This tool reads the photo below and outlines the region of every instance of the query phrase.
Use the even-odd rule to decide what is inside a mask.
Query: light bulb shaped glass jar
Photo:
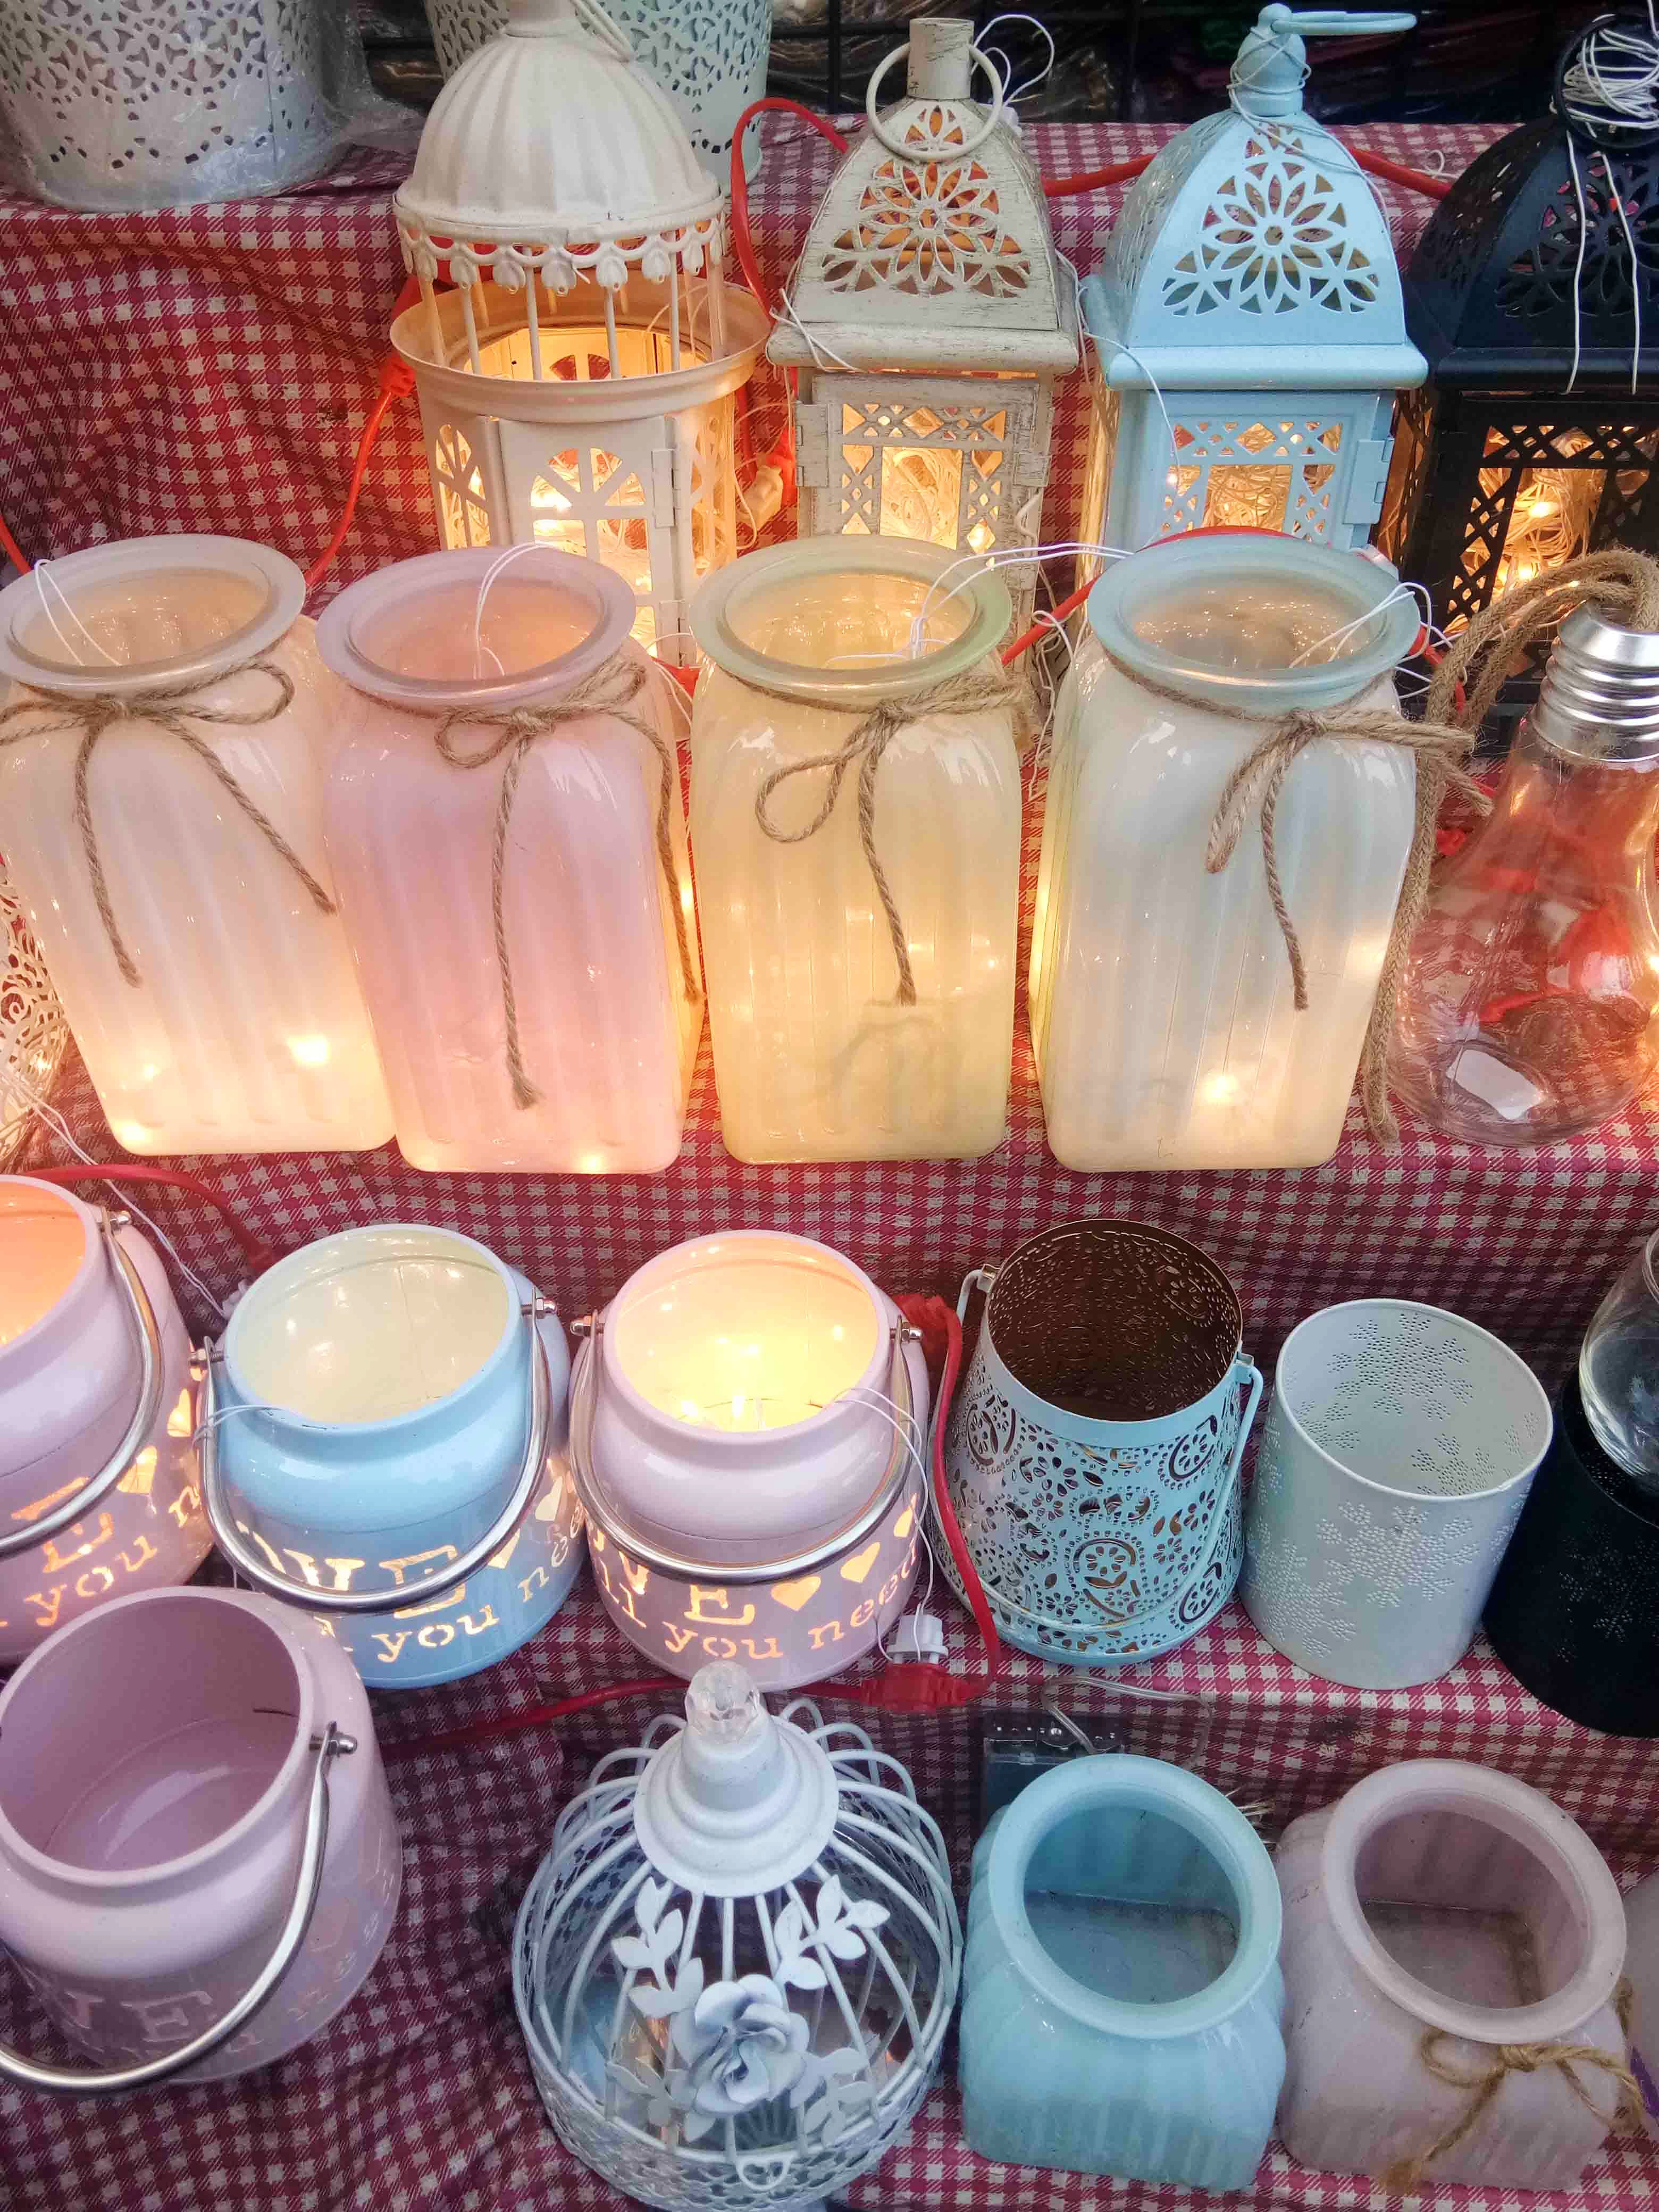
[[[1541,1142],[1596,1126],[1630,1103],[1659,1060],[1659,930],[1654,907],[1654,843],[1659,820],[1659,635],[1626,629],[1583,605],[1562,623],[1535,706],[1516,739],[1486,820],[1438,872],[1402,979],[1391,1068],[1396,1094],[1415,1116],[1457,1139],[1507,1146]]]
[[[1649,1496],[1659,1496],[1659,1233],[1644,1241],[1595,1311],[1581,1346],[1578,1378],[1584,1413],[1596,1442],[1623,1471]]]
[[[1339,1141],[1413,836],[1416,773],[1408,751],[1374,742],[1325,741],[1306,750],[1291,768],[1276,809],[1275,842],[1284,895],[1306,959],[1309,1006],[1299,1012],[1254,814],[1224,868],[1206,871],[1210,829],[1228,779],[1282,714],[1398,710],[1389,672],[1411,647],[1419,618],[1386,567],[1352,554],[1250,532],[1184,538],[1151,548],[1109,568],[1090,595],[1087,632],[1061,696],[1047,798],[1030,966],[1031,1030],[1051,1149],[1063,1165],[1079,1171],[1300,1166],[1328,1159]]]
[[[392,1110],[342,921],[307,889],[294,859],[325,897],[332,891],[323,835],[323,781],[337,687],[317,658],[301,570],[284,556],[234,538],[182,535],[121,542],[70,556],[0,592],[0,673],[14,679],[13,703],[40,694],[41,714],[9,725],[0,758],[0,805],[7,861],[116,1141],[137,1154],[368,1149],[391,1138]],[[110,921],[100,913],[76,797],[83,766],[89,826],[106,882]],[[186,739],[157,720],[159,695],[185,692],[173,708]],[[134,712],[102,724],[101,699],[131,701]],[[222,780],[228,775],[275,836],[258,826]],[[112,937],[118,928],[137,980],[125,975]]]
[[[892,934],[860,833],[857,792],[843,788],[815,831],[808,829],[828,800],[829,762],[872,710],[975,671],[995,676],[994,653],[1009,624],[1009,599],[1001,583],[921,544],[831,537],[753,553],[702,585],[690,618],[707,663],[698,685],[692,732],[692,808],[715,1066],[726,1148],[745,1162],[975,1157],[996,1146],[1005,1130],[1012,1049],[1021,798],[1011,710],[1006,704],[921,719],[897,729],[883,748],[874,777],[873,841],[915,974],[915,1004],[902,1005]],[[767,779],[793,769],[802,771],[769,793]],[[757,815],[762,799],[778,835],[768,835]]]
[[[672,887],[658,853],[660,757],[636,728],[599,709],[536,736],[510,798],[501,913],[523,1065],[538,1097],[528,1108],[516,1104],[507,1054],[507,975],[496,937],[492,886],[503,783],[515,755],[496,750],[514,711],[550,708],[618,655],[628,666],[645,659],[628,641],[635,605],[625,584],[597,563],[549,549],[527,549],[484,588],[497,556],[483,549],[430,555],[384,570],[340,594],[319,623],[319,649],[352,687],[329,787],[329,841],[343,911],[387,1071],[401,1151],[424,1170],[602,1173],[654,1172],[676,1159],[702,1019],[692,893],[678,774],[667,795]],[[635,699],[674,760],[675,719],[655,677]],[[449,714],[454,750],[479,766],[454,766],[435,741]]]

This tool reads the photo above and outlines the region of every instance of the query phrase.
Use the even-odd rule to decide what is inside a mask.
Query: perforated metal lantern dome
[[[1232,106],[1194,125],[1164,147],[1127,194],[1097,271],[1082,288],[1083,317],[1091,358],[1091,425],[1080,536],[1130,550],[1199,526],[1237,525],[1271,528],[1345,549],[1364,542],[1380,510],[1395,392],[1420,384],[1426,363],[1407,337],[1398,268],[1387,222],[1352,155],[1303,109],[1305,52],[1297,26],[1319,34],[1409,28],[1411,15],[1305,15],[1271,4],[1243,41],[1231,75]]]
[[[1456,630],[1505,590],[1579,555],[1613,544],[1659,553],[1659,507],[1652,477],[1659,445],[1659,144],[1620,147],[1607,131],[1567,127],[1554,115],[1517,129],[1481,154],[1455,181],[1425,228],[1404,286],[1409,329],[1430,362],[1430,383],[1403,398],[1377,544],[1405,574],[1428,585],[1440,625]],[[1500,696],[1498,715],[1510,720],[1535,697],[1549,640],[1544,638]]]
[[[1037,543],[1049,456],[1054,382],[1079,362],[1074,282],[1055,255],[1041,180],[1005,114],[1002,81],[975,46],[969,21],[921,18],[910,24],[910,45],[889,56],[869,82],[868,127],[845,158],[815,215],[792,287],[793,318],[781,318],[767,348],[770,360],[799,372],[796,409],[800,535],[847,533],[914,537],[966,555]],[[884,76],[908,54],[907,97],[883,113],[876,104]],[[1035,572],[1022,568],[1010,576],[1017,627],[1029,620]],[[993,87],[988,106],[968,97],[976,63]]]
[[[848,1723],[826,1725],[804,1701],[770,1717],[742,1668],[720,1661],[696,1674],[686,1699],[687,1723],[659,1717],[639,1747],[611,1754],[562,1814],[517,1917],[514,1993],[539,2094],[562,2142],[628,2196],[664,2208],[805,2207],[847,2185],[902,2134],[933,2082],[958,1984],[962,1945],[944,1844],[903,1768]]]
[[[672,660],[690,660],[684,605],[698,578],[736,555],[735,395],[749,380],[765,333],[759,305],[722,279],[723,192],[702,169],[671,100],[634,60],[628,40],[594,0],[511,0],[507,29],[472,54],[445,87],[426,122],[414,170],[394,202],[405,263],[420,282],[422,300],[394,321],[392,343],[415,373],[441,544],[447,547],[540,542],[601,562],[627,580],[640,605],[634,635]]]

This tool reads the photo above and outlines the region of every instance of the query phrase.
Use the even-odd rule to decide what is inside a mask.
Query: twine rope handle
[[[32,686],[31,695],[0,710],[0,750],[37,736],[67,732],[80,736],[74,775],[76,819],[100,917],[120,974],[131,987],[143,981],[115,916],[92,811],[89,780],[92,760],[104,735],[119,723],[148,723],[179,741],[198,758],[274,851],[295,873],[319,914],[333,915],[336,905],[291,846],[191,722],[234,728],[258,727],[278,720],[293,702],[296,688],[287,672],[267,659],[255,658],[190,684],[131,695],[110,693],[64,694]],[[206,690],[246,672],[258,672],[275,685],[275,696],[267,705],[245,709],[207,707],[200,702]],[[12,727],[27,717],[36,718],[29,726]]]
[[[622,651],[557,699],[494,716],[458,708],[444,714],[434,735],[437,750],[447,762],[461,770],[484,768],[507,754],[496,812],[491,854],[491,891],[494,944],[506,1024],[506,1060],[515,1108],[526,1111],[539,1103],[542,1096],[525,1066],[504,910],[504,885],[507,844],[518,784],[530,751],[538,740],[575,720],[606,714],[638,732],[656,753],[660,773],[655,827],[656,850],[673,918],[682,978],[689,999],[699,999],[700,988],[676,866],[671,831],[678,772],[674,752],[651,715],[637,703],[651,679],[651,665],[642,658]],[[463,727],[494,729],[495,739],[475,752],[463,751],[456,743],[455,732]]]
[[[858,823],[863,857],[887,922],[897,975],[896,1005],[915,1006],[916,992],[904,923],[877,845],[875,822],[876,777],[890,741],[906,727],[934,715],[958,714],[1013,706],[1018,694],[1018,684],[994,665],[971,669],[897,698],[882,702],[858,721],[840,746],[769,769],[756,792],[755,813],[761,831],[778,844],[799,844],[815,836],[833,815],[848,772],[858,763]],[[793,832],[778,827],[769,811],[773,793],[793,777],[819,773],[826,774],[823,799],[813,817]],[[756,684],[745,675],[745,687],[794,704],[801,703],[798,694]]]
[[[1616,2136],[1643,2132],[1644,2108],[1638,2084],[1628,2065],[1594,2044],[1548,2042],[1492,2046],[1490,2063],[1472,2071],[1458,2070],[1439,2055],[1437,2045],[1459,2039],[1443,2030],[1429,2028],[1419,2039],[1417,2055],[1430,2076],[1451,2088],[1470,2092],[1469,2102],[1456,2119],[1425,2149],[1392,2161],[1379,2176],[1387,2190],[1403,2194],[1419,2187],[1430,2164],[1468,2138],[1511,2075],[1528,2075],[1556,2067],[1579,2101]],[[1596,2068],[1617,2087],[1617,2102],[1610,2120],[1592,2099],[1575,2069],[1582,2066]],[[1614,2003],[1622,2032],[1628,2040],[1633,1989],[1627,1977],[1621,1977],[1614,1992]]]

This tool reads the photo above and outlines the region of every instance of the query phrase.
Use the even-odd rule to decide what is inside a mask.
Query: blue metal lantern
[[[1350,151],[1304,112],[1301,88],[1308,73],[1302,36],[1408,30],[1413,15],[1299,12],[1277,3],[1265,8],[1233,64],[1229,110],[1201,120],[1164,147],[1127,195],[1097,273],[1082,287],[1083,324],[1093,343],[1091,430],[1080,536],[1131,550],[1196,527],[1242,525],[1274,529],[1344,549],[1364,543],[1381,509],[1395,392],[1421,384],[1427,365],[1407,336],[1400,276],[1387,222]]]
[[[454,1680],[508,1655],[544,1626],[566,1596],[580,1567],[582,1516],[565,1460],[568,1358],[560,1322],[528,1282],[473,1239],[429,1226],[389,1224],[345,1231],[288,1255],[258,1280],[237,1305],[222,1342],[206,1352],[202,1462],[203,1499],[217,1545],[245,1582],[313,1613],[345,1647],[370,1686],[408,1688]]]

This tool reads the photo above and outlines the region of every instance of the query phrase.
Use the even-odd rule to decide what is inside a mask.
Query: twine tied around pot
[[[1407,2194],[1421,2185],[1429,2165],[1467,2139],[1511,2075],[1527,2075],[1557,2067],[1578,2100],[1600,2120],[1607,2118],[1588,2093],[1575,2068],[1590,2066],[1605,2074],[1618,2090],[1617,2103],[1607,2125],[1611,2135],[1624,2136],[1643,2132],[1644,2107],[1638,2086],[1628,2065],[1593,2044],[1553,2041],[1492,2046],[1489,2063],[1468,2071],[1457,2069],[1439,2055],[1437,2045],[1459,2039],[1443,2030],[1425,2029],[1417,2043],[1419,2062],[1433,2079],[1450,2087],[1470,2092],[1469,2102],[1457,2119],[1424,2150],[1392,2161],[1379,2177],[1386,2189]],[[1614,2007],[1627,2041],[1633,1995],[1629,1978],[1621,1977],[1614,1990]]]
[[[574,720],[606,714],[638,732],[655,751],[661,773],[654,834],[657,853],[674,921],[680,969],[688,998],[700,997],[699,982],[678,883],[672,841],[672,810],[678,772],[674,752],[649,714],[636,704],[651,679],[653,665],[641,656],[621,652],[557,698],[494,715],[459,707],[441,717],[434,740],[443,759],[460,769],[483,769],[507,753],[495,819],[490,866],[494,941],[506,1026],[505,1055],[514,1106],[525,1111],[538,1103],[543,1095],[530,1079],[524,1063],[504,915],[504,882],[507,848],[517,786],[529,753],[537,741]],[[495,740],[474,753],[459,750],[453,733],[465,726],[495,730]]]
[[[80,735],[74,778],[76,819],[99,914],[120,974],[131,987],[143,981],[115,917],[91,809],[88,772],[101,738],[124,721],[151,726],[179,740],[202,763],[270,846],[294,872],[319,913],[331,916],[337,910],[333,902],[283,836],[191,722],[237,728],[257,727],[276,720],[294,702],[295,686],[288,674],[269,659],[256,658],[185,684],[128,695],[108,693],[65,694],[38,687],[0,712],[0,750],[37,736],[63,733]],[[204,691],[232,678],[252,671],[271,680],[276,696],[264,707],[240,710],[200,704]],[[30,726],[8,728],[26,717],[38,717]]]
[[[903,921],[878,849],[875,833],[876,775],[887,745],[900,731],[933,714],[961,714],[1013,706],[1018,696],[1018,685],[997,665],[977,667],[894,699],[882,702],[860,719],[841,745],[769,770],[756,793],[755,811],[759,827],[769,838],[781,844],[802,843],[815,836],[831,817],[848,770],[858,763],[858,820],[864,859],[887,921],[897,974],[896,1005],[915,1006],[916,992]],[[772,793],[789,778],[827,770],[823,798],[814,817],[799,830],[780,829],[769,812]],[[745,676],[746,687],[799,704],[799,694],[755,684]]]
[[[1455,787],[1479,816],[1490,812],[1490,798],[1465,769],[1480,727],[1516,655],[1587,599],[1637,629],[1659,630],[1659,562],[1626,549],[1611,548],[1576,559],[1495,600],[1455,639],[1433,675],[1420,721],[1351,703],[1317,713],[1257,714],[1149,679],[1109,653],[1114,665],[1142,691],[1231,720],[1273,724],[1229,776],[1210,826],[1204,860],[1207,872],[1218,874],[1231,862],[1250,812],[1258,812],[1267,886],[1285,946],[1297,1011],[1309,1006],[1305,968],[1298,937],[1283,892],[1273,840],[1276,811],[1285,778],[1304,749],[1325,738],[1388,744],[1415,753],[1417,766],[1414,833],[1361,1056],[1359,1085],[1369,1128],[1386,1148],[1398,1144],[1399,1130],[1388,1091],[1388,1061],[1399,991],[1409,949],[1428,902],[1438,817],[1448,791]]]

